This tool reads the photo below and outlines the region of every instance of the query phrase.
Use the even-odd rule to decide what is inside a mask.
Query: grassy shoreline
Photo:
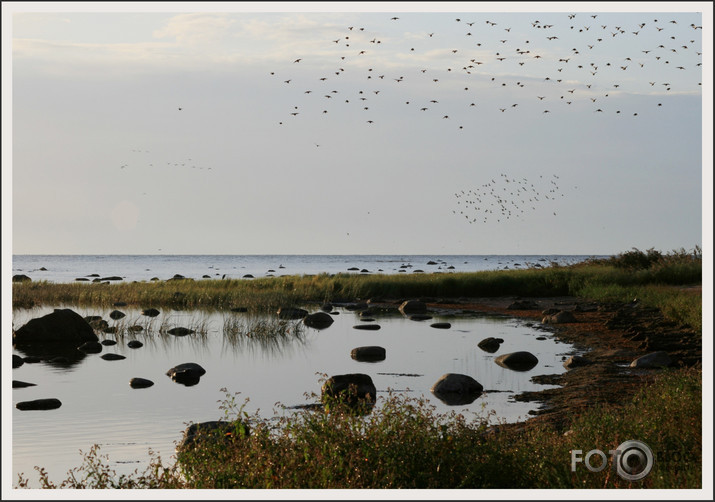
[[[206,279],[198,280],[186,279],[151,282],[81,283],[21,282],[13,284],[13,308],[27,308],[37,305],[71,305],[109,308],[120,301],[139,308],[224,309],[243,307],[255,312],[274,311],[281,306],[318,303],[341,299],[354,300],[358,299],[436,297],[440,298],[517,296],[525,297],[574,296],[604,302],[627,302],[637,298],[646,305],[658,308],[673,321],[688,324],[697,330],[701,328],[702,306],[700,297],[681,287],[702,284],[702,260],[697,251],[691,254],[683,251],[648,260],[648,254],[640,251],[629,252],[606,260],[590,260],[576,265],[539,268],[462,273],[396,274],[329,274],[222,280]]]

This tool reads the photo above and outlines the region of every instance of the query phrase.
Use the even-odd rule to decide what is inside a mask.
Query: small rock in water
[[[103,355],[102,354],[101,358],[108,361],[113,361],[126,359],[126,357],[122,355],[113,353],[108,353]]]
[[[130,379],[130,386],[133,388],[137,389],[142,388],[146,388],[150,387],[154,385],[154,382],[150,380],[142,378],[137,377]]]
[[[139,348],[143,346],[143,343],[137,340],[132,340],[128,342],[127,345],[130,348]]]
[[[58,399],[54,398],[50,398],[46,399],[39,399],[31,401],[18,402],[15,407],[19,410],[47,410],[56,409],[60,407],[61,403]]]

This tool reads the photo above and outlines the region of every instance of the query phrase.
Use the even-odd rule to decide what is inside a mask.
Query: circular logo
[[[616,465],[618,475],[623,479],[631,481],[636,481],[642,479],[649,474],[653,466],[654,459],[652,451],[645,443],[635,440],[628,440],[619,445],[617,449]]]

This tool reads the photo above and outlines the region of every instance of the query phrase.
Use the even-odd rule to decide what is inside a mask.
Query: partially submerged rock
[[[333,324],[334,320],[332,316],[325,312],[318,312],[309,314],[303,318],[303,323],[307,326],[316,329],[324,329],[328,327]]]
[[[70,309],[55,309],[55,311],[42,317],[33,319],[17,330],[13,332],[13,344],[18,345],[44,343],[69,344],[76,346],[89,341],[98,341],[98,338],[91,326],[78,314]]]
[[[362,373],[335,375],[329,378],[323,385],[321,391],[321,400],[325,404],[326,410],[330,411],[330,405],[335,402],[347,404],[350,408],[359,413],[369,413],[372,409],[376,401],[376,388],[370,376]]]
[[[202,376],[206,373],[205,369],[198,364],[194,363],[183,363],[172,368],[165,373],[175,382],[188,386],[191,386],[197,384]]]
[[[191,424],[184,432],[182,440],[176,447],[176,451],[180,453],[192,448],[205,441],[221,441],[228,442],[237,438],[246,437],[250,434],[250,427],[244,422],[238,420],[236,421],[210,421]]]
[[[16,405],[16,409],[24,411],[29,410],[48,410],[60,408],[61,404],[60,400],[53,398],[48,398],[46,399],[39,399],[31,401],[18,402]]]
[[[500,338],[489,337],[484,339],[478,343],[478,347],[486,352],[493,353],[499,349],[500,345],[504,340]]]
[[[130,379],[130,387],[137,389],[150,387],[154,385],[154,382],[150,380],[138,377],[137,377]]]
[[[373,362],[385,360],[386,356],[386,352],[385,348],[378,346],[364,346],[352,349],[351,354],[351,358],[357,361],[366,362]]]
[[[459,405],[468,404],[474,401],[483,391],[483,386],[473,378],[467,375],[452,373],[446,373],[431,387],[431,392],[447,405]]]
[[[495,361],[500,366],[517,371],[527,371],[538,365],[538,358],[529,352],[525,351],[520,351],[502,355],[496,358]]]

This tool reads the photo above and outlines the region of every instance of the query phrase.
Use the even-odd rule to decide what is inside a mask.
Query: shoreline
[[[520,297],[504,297],[444,300],[427,305],[432,310],[458,315],[478,313],[532,320],[534,324],[551,333],[559,340],[573,345],[579,353],[589,361],[588,365],[574,367],[561,374],[538,375],[531,378],[536,383],[558,386],[544,390],[523,392],[515,396],[515,400],[536,403],[539,407],[528,420],[491,427],[496,431],[506,428],[519,430],[539,425],[546,425],[560,431],[568,427],[571,418],[596,405],[623,405],[633,397],[643,385],[651,381],[662,370],[630,368],[630,363],[636,358],[655,351],[667,351],[673,361],[671,368],[698,367],[702,365],[702,334],[689,327],[667,320],[658,309],[643,306],[638,303],[602,303],[571,296],[528,298],[537,308],[521,309],[508,308],[512,303],[525,299]],[[576,323],[542,324],[543,311],[550,308],[575,311]],[[700,294],[700,287],[692,288],[693,294]]]

